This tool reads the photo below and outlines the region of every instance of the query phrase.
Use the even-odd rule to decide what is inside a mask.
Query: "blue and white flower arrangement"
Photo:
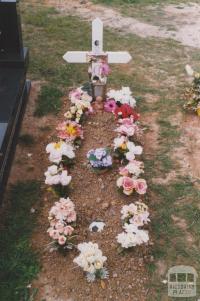
[[[112,166],[112,158],[111,153],[109,148],[99,148],[95,149],[91,149],[87,154],[87,157],[89,161],[90,165],[91,163],[92,168],[97,169],[106,169]]]

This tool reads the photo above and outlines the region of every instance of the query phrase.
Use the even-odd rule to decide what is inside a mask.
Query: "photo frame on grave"
[[[92,96],[94,101],[98,96],[102,97],[103,100],[105,100],[106,96],[106,90],[107,84],[106,86],[107,81],[107,77],[104,78],[104,82],[101,81],[100,78],[100,74],[98,75],[97,73],[97,77],[99,80],[98,79],[95,81],[94,77],[93,79],[94,74],[92,74],[93,73],[96,65],[97,72],[98,74],[98,69],[102,62],[106,64],[108,64],[108,56],[107,54],[95,55],[88,53],[87,56],[87,61],[90,65],[89,69],[91,70],[91,74],[89,75],[91,81],[92,91]]]

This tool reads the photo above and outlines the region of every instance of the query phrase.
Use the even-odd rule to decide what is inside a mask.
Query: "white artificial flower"
[[[123,181],[124,177],[122,176],[118,178],[116,183],[118,188],[119,188],[123,185]]]
[[[71,181],[72,177],[70,176],[68,176],[68,174],[67,170],[63,170],[60,175],[60,182],[62,186],[67,186]]]
[[[121,232],[123,233],[118,234],[117,237],[117,241],[120,245],[121,243],[122,248],[128,248],[133,247],[137,245],[136,238],[135,234],[131,233]]]
[[[111,89],[107,94],[108,98],[112,98],[115,99],[116,102],[120,102],[122,104],[127,104],[131,106],[131,107],[135,107],[136,105],[136,100],[132,97],[132,93],[129,87],[122,87],[122,89],[120,90],[115,90]]]
[[[133,214],[132,215],[136,213],[137,213],[137,206],[135,204],[131,203],[130,205],[125,205],[122,207],[121,214],[122,214],[121,218],[122,220],[126,219],[129,215],[129,214]]]
[[[60,141],[56,143],[49,143],[46,148],[46,152],[49,153],[49,160],[54,163],[60,163],[62,160],[62,156],[65,156],[69,158],[69,159],[73,159],[75,156],[75,154],[73,150],[73,146],[63,141]]]
[[[48,167],[47,171],[44,174],[46,178],[45,180],[45,184],[50,185],[56,185],[60,183],[60,176],[58,174],[58,167],[55,165],[51,165],[53,166]]]
[[[143,168],[142,170],[143,164],[143,163],[139,161],[133,160],[133,161],[128,163],[125,167],[128,171],[131,174],[135,175],[137,177],[142,173],[144,173]]]
[[[102,251],[99,249],[98,244],[90,242],[89,243],[83,242],[85,243],[78,244],[78,248],[80,252],[80,255],[76,257],[73,261],[75,263],[79,266],[86,272],[93,274],[94,273],[98,270],[103,268],[103,266],[104,262],[108,259],[106,257],[102,255]]]
[[[128,140],[127,145],[128,151],[125,156],[127,157],[125,158],[129,161],[131,161],[135,159],[135,155],[141,155],[143,150],[144,149],[140,146],[136,146],[133,142],[129,141]]]
[[[50,185],[56,185],[61,184],[63,186],[67,186],[71,181],[72,177],[68,175],[68,174],[67,170],[63,170],[62,168],[57,168],[59,167],[55,165],[51,165],[53,166],[48,167],[47,171],[45,173],[45,178],[46,176],[45,183],[45,184]]]
[[[125,224],[124,228],[126,232],[123,232],[117,235],[117,239],[118,243],[120,243],[123,248],[128,248],[143,244],[143,243],[147,243],[149,239],[148,231],[141,230],[136,227],[135,225],[129,224]]]

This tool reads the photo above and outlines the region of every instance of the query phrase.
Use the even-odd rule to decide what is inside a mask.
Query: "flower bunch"
[[[87,157],[92,167],[96,169],[104,169],[112,166],[112,158],[110,154],[110,150],[107,148],[99,148],[95,149],[92,149],[87,153]]]
[[[77,264],[80,268],[81,267],[86,274],[88,282],[93,282],[97,278],[103,279],[108,278],[108,274],[107,270],[104,266],[105,261],[106,262],[107,258],[103,255],[101,250],[99,249],[98,244],[90,242],[87,243],[86,242],[78,244],[78,250],[80,251],[80,255],[73,260],[73,262]]]
[[[147,189],[147,184],[145,180],[143,179],[132,177],[125,176],[121,176],[117,181],[117,187],[121,189],[125,195],[131,195],[135,190],[138,194],[142,195],[146,193]]]
[[[112,89],[107,93],[108,99],[114,99],[115,101],[118,105],[122,105],[126,104],[133,108],[134,107],[136,106],[136,101],[134,97],[133,98],[132,93],[129,87],[122,87],[122,89],[120,90],[116,90]]]
[[[123,88],[119,91],[111,90],[108,94],[108,99],[104,109],[109,112],[113,112],[118,120],[118,126],[115,131],[117,132],[119,136],[115,138],[113,143],[115,156],[119,159],[122,165],[119,169],[119,174],[120,176],[117,180],[117,186],[124,194],[128,196],[135,192],[136,192],[140,195],[144,195],[147,190],[147,182],[139,176],[144,172],[144,163],[135,159],[135,155],[141,155],[143,150],[141,146],[137,145],[133,142],[133,139],[139,132],[138,120],[140,116],[133,108],[137,105],[129,88]],[[117,235],[117,242],[124,248],[128,248],[147,243],[149,239],[148,231],[139,228],[150,222],[148,208],[142,201],[123,206],[121,211],[123,224],[123,232]]]
[[[140,161],[134,160],[133,160],[131,161],[125,166],[120,167],[119,170],[119,174],[122,176],[128,176],[132,175],[136,177],[137,177],[142,173],[144,173],[143,167],[144,169],[144,163]]]
[[[48,219],[49,219],[50,226],[47,231],[49,235],[54,241],[58,246],[64,246],[62,247],[67,248],[71,249],[72,247],[72,240],[74,236],[72,236],[72,235],[74,231],[74,224],[76,220],[76,215],[74,203],[68,198],[67,199],[63,198],[61,198],[57,203],[56,201],[54,205],[50,210],[49,215]]]
[[[83,131],[81,125],[79,125],[76,121],[66,120],[68,121],[64,121],[59,124],[56,129],[58,132],[57,137],[64,140],[67,142],[73,142],[75,143],[79,141],[77,140],[83,139]]]
[[[68,175],[68,171],[61,166],[62,167],[58,167],[57,165],[50,165],[45,173],[46,180],[45,178],[45,184],[50,185],[56,185],[60,184],[64,186],[67,186],[71,181],[71,179],[72,177]]]
[[[194,77],[193,79],[192,86],[191,87],[186,89],[184,96],[186,102],[183,107],[188,110],[193,112],[197,112],[197,113],[200,117],[200,73],[194,73]]]
[[[121,214],[122,214],[121,218],[123,222],[123,224],[132,224],[138,227],[144,226],[146,224],[150,221],[149,216],[148,206],[143,203],[142,201],[137,201],[139,202],[131,203],[130,205],[126,205],[122,207]]]
[[[71,248],[74,230],[74,224],[76,220],[76,214],[73,202],[68,198],[63,198],[68,195],[67,190],[72,178],[68,173],[68,169],[73,162],[75,155],[74,150],[76,145],[83,137],[83,131],[81,125],[79,124],[84,114],[86,114],[92,110],[91,102],[93,98],[88,95],[88,93],[79,88],[69,94],[72,104],[69,111],[64,116],[68,119],[60,123],[56,128],[60,141],[49,143],[46,147],[46,151],[49,156],[49,161],[53,163],[47,170],[45,173],[45,184],[50,185],[52,190],[61,197],[59,201],[54,204],[49,213],[49,218],[50,226],[47,231],[49,235],[58,246],[63,246],[63,248]]]
[[[46,172],[44,173],[45,177],[45,184],[51,186],[55,193],[60,196],[65,195],[67,194],[67,190],[68,186],[70,183],[72,178],[68,173],[67,169],[64,169],[62,165],[62,164],[59,166],[54,164],[54,165],[49,166]]]
[[[139,115],[131,106],[127,104],[125,104],[121,105],[122,106],[116,108],[114,112],[114,113],[117,119],[118,118],[127,118],[132,117],[136,121],[138,120],[140,116]]]
[[[105,102],[104,107],[104,109],[105,111],[110,113],[114,113],[117,107],[117,105],[114,99],[109,99]]]
[[[85,91],[80,87],[70,93],[69,97],[72,104],[69,110],[64,115],[66,118],[77,122],[78,123],[82,122],[84,115],[84,114],[88,114],[93,112],[93,109],[91,104],[92,100],[92,97]]]
[[[66,164],[68,163],[72,163],[72,161],[75,157],[74,149],[72,145],[61,140],[58,142],[49,143],[46,148],[46,151],[49,155],[49,161],[57,164],[61,163],[61,162]]]
[[[128,205],[123,206],[121,211],[122,215],[122,220],[124,225],[123,227],[124,231],[121,233],[117,235],[117,240],[119,244],[121,244],[122,248],[128,248],[143,244],[144,243],[148,243],[149,239],[148,231],[140,229],[140,227],[144,226],[146,224],[150,221],[149,216],[148,208],[145,204],[140,201],[134,204],[132,203]]]
[[[141,155],[143,150],[141,146],[137,146],[133,143],[135,142],[128,141],[130,140],[125,136],[121,136],[114,139],[114,150],[116,157],[123,160],[124,159],[130,161],[135,159],[135,155]]]
[[[121,233],[117,235],[117,240],[120,245],[121,243],[121,247],[126,249],[129,248],[146,243],[150,240],[149,239],[148,231],[138,229],[138,227],[133,224],[129,224],[125,223],[123,227],[124,231]]]
[[[115,131],[120,134],[123,135],[128,136],[126,137],[131,137],[135,135],[139,130],[138,125],[133,122],[133,118],[126,118],[124,122],[122,118],[121,124],[117,127]]]

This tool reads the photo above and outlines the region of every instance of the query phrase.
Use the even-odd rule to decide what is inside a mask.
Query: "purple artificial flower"
[[[115,110],[117,106],[115,100],[113,99],[108,99],[105,103],[104,108],[106,112],[110,112],[114,113]]]
[[[101,75],[104,76],[108,76],[110,72],[110,68],[108,64],[106,63],[102,63],[101,66]]]

